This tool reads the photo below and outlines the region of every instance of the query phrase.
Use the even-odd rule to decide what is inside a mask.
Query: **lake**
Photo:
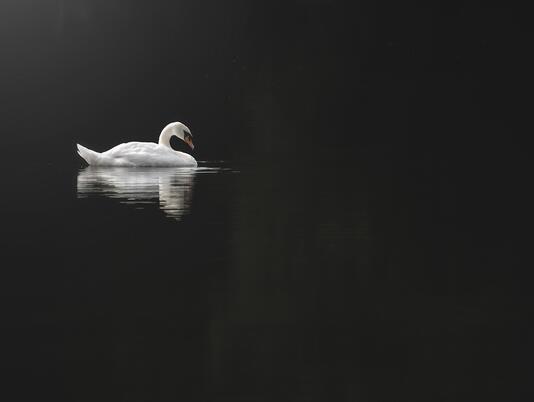
[[[530,98],[533,76],[531,15],[510,2],[444,2],[424,3],[316,0],[274,1],[187,1],[1,0],[0,5],[0,215],[0,401],[131,402],[178,401],[182,402],[523,401],[534,400],[531,283],[531,196]],[[168,122],[185,122],[194,138],[198,169],[88,169],[76,153],[77,142],[99,152],[128,141],[156,141]],[[182,140],[170,141],[175,150],[192,152]]]
[[[244,163],[201,161],[198,169],[144,169],[90,168],[77,164],[24,165],[6,173],[3,207],[4,233],[2,280],[3,328],[9,347],[2,357],[7,383],[14,388],[17,401],[52,395],[55,400],[194,401],[467,400],[481,394],[504,395],[498,378],[520,380],[518,369],[504,367],[519,358],[521,343],[511,343],[523,324],[510,320],[522,313],[523,284],[513,273],[504,242],[493,237],[507,228],[491,210],[499,198],[495,193],[490,204],[479,204],[490,184],[481,178],[473,189],[473,171],[453,160],[381,148],[371,148],[313,165],[303,159],[292,163]],[[496,350],[494,344],[510,341],[508,349]]]

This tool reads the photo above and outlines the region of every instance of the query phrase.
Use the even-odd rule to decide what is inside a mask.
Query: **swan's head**
[[[184,124],[180,122],[174,122],[167,125],[162,131],[159,139],[159,143],[170,147],[170,139],[172,136],[176,136],[185,142],[192,150],[194,149],[193,138],[190,129]]]

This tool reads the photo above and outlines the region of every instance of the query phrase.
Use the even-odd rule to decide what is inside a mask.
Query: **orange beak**
[[[187,144],[187,146],[188,144],[193,151],[194,149],[194,145],[191,138],[189,137],[188,136],[185,140],[185,141]]]

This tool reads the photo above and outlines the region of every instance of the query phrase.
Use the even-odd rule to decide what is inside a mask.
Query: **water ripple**
[[[89,167],[79,171],[77,179],[77,198],[86,198],[94,196],[103,196],[119,200],[123,203],[133,205],[137,208],[142,208],[147,205],[157,205],[169,217],[179,221],[189,212],[193,191],[195,176],[200,175],[233,171],[229,168],[211,167],[187,168],[141,168],[107,167]]]

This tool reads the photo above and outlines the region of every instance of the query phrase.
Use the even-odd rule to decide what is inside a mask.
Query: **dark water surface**
[[[5,233],[1,287],[3,335],[7,336],[2,361],[6,383],[14,388],[17,401],[40,397],[69,401],[384,401],[475,400],[480,397],[513,400],[523,397],[528,378],[520,367],[527,362],[526,285],[517,274],[517,260],[509,246],[517,241],[507,222],[515,216],[511,209],[505,220],[495,206],[508,207],[499,191],[511,191],[512,184],[497,175],[481,176],[482,170],[448,159],[384,149],[369,149],[314,164],[306,162],[278,164],[202,162],[199,169],[98,169],[51,164],[18,166],[16,181],[7,174],[2,209]]]
[[[532,317],[531,230],[531,153],[533,75],[531,14],[512,2],[425,2],[322,0],[249,1],[192,1],[0,0],[0,242],[0,402],[31,401],[189,402],[486,401],[534,401],[534,337],[529,325]],[[156,141],[163,126],[177,120],[191,128],[200,169],[88,169],[76,155],[76,142],[100,152],[127,141]],[[170,144],[179,151],[188,147],[177,139]]]

